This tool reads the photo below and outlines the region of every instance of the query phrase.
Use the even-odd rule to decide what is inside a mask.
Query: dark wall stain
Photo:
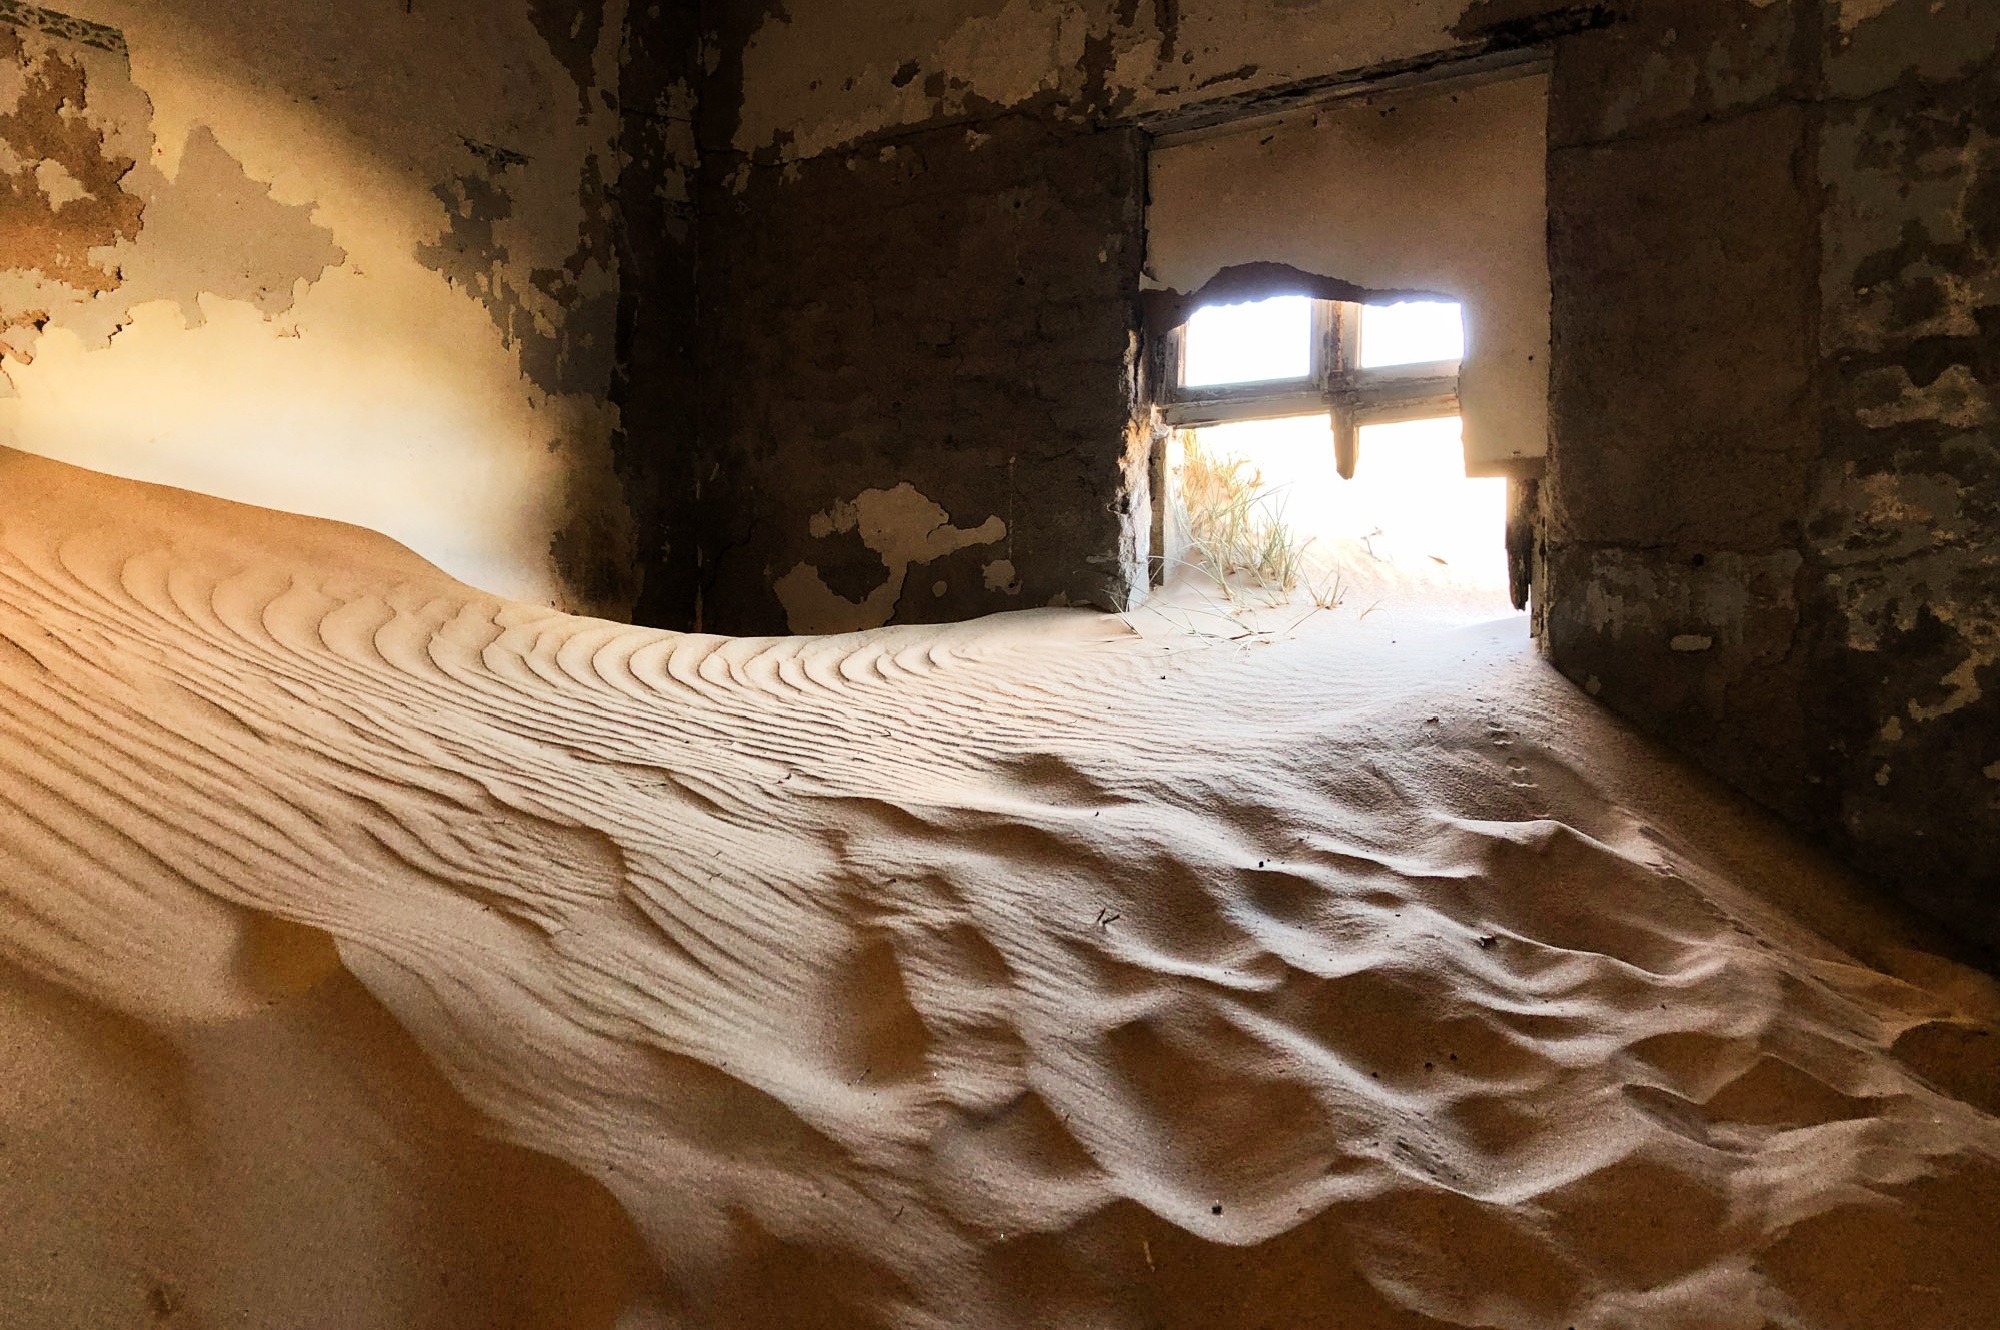
[[[621,420],[612,441],[614,466],[632,520],[638,585],[634,619],[641,623],[684,630],[698,625],[702,508],[697,426],[701,397],[695,355],[697,248],[695,124],[701,32],[693,4],[634,2],[628,12],[621,48],[619,162],[615,241],[620,281],[611,397]]]
[[[1173,60],[1178,53],[1180,18],[1180,0],[1153,0],[1154,23],[1160,34],[1157,58],[1160,64],[1164,65]]]
[[[565,590],[568,608],[577,613],[596,613],[632,604],[639,590],[635,521],[619,478],[598,466],[574,465],[566,469],[562,524],[551,540],[549,556]]]
[[[123,33],[117,28],[81,19],[18,0],[0,0],[0,23],[93,47],[121,57],[128,57],[129,53]]]
[[[529,18],[551,52],[570,74],[577,86],[579,99],[579,119],[588,118],[591,94],[596,82],[595,61],[603,30],[605,0],[528,0]],[[641,5],[649,0],[635,0]]]
[[[122,185],[137,164],[129,157],[107,153],[102,133],[82,114],[90,105],[85,71],[79,63],[52,51],[31,56],[17,31],[0,25],[0,62],[16,64],[24,73],[23,89],[14,110],[0,115],[0,138],[20,163],[14,173],[0,176],[0,269],[38,270],[47,278],[90,293],[114,290],[121,279],[116,268],[92,257],[90,251],[136,238],[146,204]],[[52,162],[82,193],[58,204],[46,187],[44,162]]]

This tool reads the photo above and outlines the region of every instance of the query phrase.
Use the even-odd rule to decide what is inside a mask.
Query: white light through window
[[[1361,363],[1364,369],[1462,359],[1465,342],[1461,305],[1447,302],[1406,302],[1393,305],[1363,307],[1361,323]]]
[[[1193,387],[1305,378],[1311,372],[1312,300],[1303,296],[1283,296],[1245,304],[1210,306],[1197,310],[1186,325],[1182,384]]]
[[[1210,426],[1197,431],[1202,448],[1215,457],[1239,456],[1259,471],[1272,496],[1270,506],[1300,539],[1313,538],[1315,558],[1340,557],[1387,561],[1416,584],[1454,587],[1486,595],[1486,613],[1505,614],[1508,571],[1505,550],[1506,480],[1467,478],[1459,420],[1453,417],[1363,427],[1358,468],[1352,481],[1336,475],[1329,417],[1321,415]],[[1343,556],[1341,542],[1353,543]]]

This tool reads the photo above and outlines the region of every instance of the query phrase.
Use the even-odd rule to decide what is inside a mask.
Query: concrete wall
[[[614,456],[619,237],[613,205],[625,127],[618,106],[624,0],[239,0],[67,0],[65,15],[7,0],[0,20],[0,442],[95,468],[363,524],[400,538],[453,572],[495,590],[584,610],[621,613],[633,604],[636,531]]]
[[[2000,457],[1994,394],[2000,362],[2000,9],[1977,0],[1645,5],[1628,23],[1559,43],[1552,95],[1551,215],[1555,374],[1542,610],[1552,659],[1606,702],[1656,729],[1736,785],[1828,839],[1917,902],[1989,943],[2000,943]]]

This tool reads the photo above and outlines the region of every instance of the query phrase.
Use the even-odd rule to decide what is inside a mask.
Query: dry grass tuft
[[[1246,578],[1275,603],[1288,598],[1299,583],[1302,556],[1309,541],[1301,541],[1283,518],[1283,503],[1278,491],[1264,485],[1260,470],[1236,455],[1213,455],[1203,448],[1193,430],[1182,435],[1182,463],[1178,470],[1177,519],[1193,562],[1216,580],[1226,596],[1233,600],[1236,590],[1231,577]]]

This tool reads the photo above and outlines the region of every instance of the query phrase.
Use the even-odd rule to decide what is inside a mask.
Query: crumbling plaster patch
[[[906,482],[890,490],[870,489],[809,518],[808,533],[819,541],[838,534],[856,533],[865,547],[880,557],[888,577],[860,602],[848,600],[827,587],[817,566],[801,561],[774,584],[792,633],[840,633],[882,626],[893,616],[911,569],[972,546],[997,544],[1006,539],[1008,526],[999,516],[989,516],[978,528],[956,528],[945,510]],[[989,565],[986,580],[988,590],[1004,590],[1013,579],[1011,565],[996,583],[1000,562]]]
[[[116,265],[103,252],[137,236],[146,204],[127,182],[139,162],[117,130],[120,116],[132,103],[133,91],[122,77],[121,57],[0,24],[0,188],[0,270],[12,275],[2,295],[8,300],[6,326],[47,316],[50,304],[72,291],[84,296],[114,289],[120,280]],[[92,90],[92,71],[109,77],[111,86]]]
[[[146,205],[139,233],[94,251],[120,277],[116,284],[98,293],[78,292],[47,302],[47,326],[73,332],[90,348],[106,347],[139,305],[154,301],[170,302],[190,329],[205,323],[204,300],[241,300],[271,320],[292,310],[300,293],[347,260],[329,231],[313,222],[310,206],[278,204],[216,141],[211,130],[200,127],[180,154],[177,173],[169,180],[148,164],[135,170],[128,181]],[[235,238],[226,247],[216,242],[224,234]]]
[[[1893,7],[1895,0],[1837,0],[1838,27],[1844,32],[1851,32],[1861,24],[1879,16]]]
[[[1993,389],[1979,382],[1969,367],[1956,364],[1947,367],[1927,385],[1919,385],[1911,378],[1909,367],[1897,365],[1867,372],[1855,381],[1856,396],[1864,403],[1855,411],[1855,418],[1870,429],[1883,429],[1930,420],[1951,428],[1969,430],[1991,425],[1997,420]]]

